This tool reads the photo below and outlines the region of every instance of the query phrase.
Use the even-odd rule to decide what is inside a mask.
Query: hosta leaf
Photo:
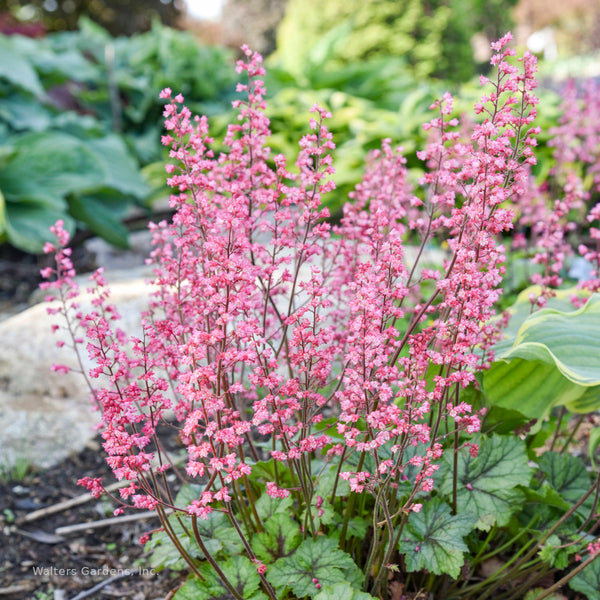
[[[241,556],[233,556],[224,563],[219,565],[230,583],[245,600],[267,600],[267,596],[259,590],[260,584],[260,578],[255,567],[247,557]],[[188,581],[174,595],[173,600],[234,600],[233,594],[228,591],[215,572],[207,562],[200,567],[201,574],[205,577],[205,581],[194,579]]]
[[[30,62],[15,50],[13,41],[3,35],[0,39],[0,77],[21,88],[28,91],[37,96],[44,96],[44,91],[37,74]]]
[[[509,325],[502,330],[503,335],[503,339],[496,343],[494,347],[495,352],[498,356],[509,351],[513,345],[522,325],[532,315],[531,303],[529,297],[532,293],[537,296],[542,292],[540,286],[530,286],[519,294],[514,304],[507,309],[510,316]],[[578,293],[574,287],[569,289],[556,290],[556,296],[548,300],[547,308],[567,312],[567,313],[576,310],[571,300],[572,295]]]
[[[548,308],[526,316],[526,300],[521,297],[513,309],[516,320],[507,330],[508,337],[495,346],[496,361],[483,377],[483,388],[488,404],[518,411],[531,418],[541,419],[548,415],[553,406],[564,405],[571,411],[585,413],[600,408],[600,336],[596,335],[600,322],[600,295],[591,296],[585,305],[579,310],[569,309],[564,290],[554,302],[559,308]]]
[[[323,536],[316,539],[306,539],[291,556],[279,559],[267,571],[267,577],[270,583],[277,588],[279,595],[287,588],[300,598],[307,596],[313,597],[320,591],[315,587],[314,578],[321,586],[332,585],[337,583],[348,582],[360,586],[362,578],[362,574],[350,556],[339,548],[335,540]]]
[[[86,225],[92,231],[113,245],[122,248],[128,248],[128,230],[120,221],[125,215],[130,205],[127,199],[109,190],[92,194],[87,194],[80,196],[75,196],[70,199],[69,205],[71,215]]]
[[[29,253],[38,253],[42,250],[44,243],[52,238],[49,228],[59,219],[63,219],[65,223],[65,228],[71,232],[75,231],[75,224],[72,218],[66,214],[66,207],[63,209],[45,206],[42,201],[38,204],[32,201],[25,203],[6,202],[5,209],[5,224],[8,241],[14,246]]]
[[[284,513],[277,513],[264,522],[265,531],[254,535],[251,540],[252,547],[257,557],[264,562],[268,564],[273,562],[278,559],[289,555],[298,547],[302,540],[302,537],[299,525],[291,519],[289,515]]]
[[[573,590],[584,594],[588,600],[600,600],[600,559],[599,561],[600,555],[597,555],[596,559],[568,582],[569,587]]]
[[[497,436],[481,439],[478,456],[474,459],[469,452],[461,452],[458,457],[458,466],[456,475],[458,480],[457,495],[457,505],[459,513],[472,513],[478,518],[477,527],[486,531],[494,521],[500,526],[506,525],[515,509],[522,503],[523,493],[516,487],[520,485],[528,486],[532,472],[529,466],[524,442],[515,436]],[[441,491],[445,494],[451,494],[453,487],[452,476],[453,470],[451,463],[454,459],[448,452],[443,459],[449,468],[442,484]]]
[[[494,362],[490,369],[483,374],[483,388],[488,405],[519,411],[528,418],[541,420],[556,406],[573,402],[585,392],[585,388],[570,381],[561,374],[554,366],[545,364],[538,361],[530,361],[522,359],[514,359],[507,363],[502,361]]]
[[[42,131],[46,129],[50,126],[52,115],[48,109],[29,94],[20,94],[14,93],[7,97],[0,98],[0,120],[10,123],[12,128],[18,131]]]
[[[352,587],[349,583],[345,582],[346,583],[340,583],[333,585],[329,585],[322,587],[318,594],[314,598],[314,600],[375,600],[373,596]]]
[[[409,572],[419,571],[424,569],[436,575],[447,574],[456,579],[464,563],[464,552],[468,550],[463,538],[471,532],[477,519],[474,515],[463,512],[453,516],[449,506],[440,499],[436,498],[427,502],[419,513],[411,513],[404,531],[399,548],[400,552],[405,555],[406,567]]]
[[[547,308],[534,313],[521,326],[511,349],[497,358],[503,359],[522,358],[556,366],[567,379],[584,386],[600,385],[600,344],[597,333],[600,323],[600,295],[593,295],[580,310],[564,312],[557,309]]]
[[[91,152],[81,140],[67,134],[55,132],[28,134],[14,138],[13,142],[18,151],[0,168],[0,186],[7,201],[20,202],[27,198],[35,198],[55,208],[62,207],[66,194],[94,189],[103,184],[104,174],[98,163],[95,153]]]
[[[111,134],[101,138],[86,139],[86,147],[95,154],[98,166],[103,170],[103,186],[140,199],[144,198],[150,193],[150,188],[141,174],[137,163],[121,138],[114,134]]]

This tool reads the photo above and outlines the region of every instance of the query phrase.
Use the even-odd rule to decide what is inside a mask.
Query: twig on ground
[[[70,600],[82,600],[89,597],[93,595],[104,587],[118,580],[131,576],[132,572],[126,571],[126,572],[113,576],[99,583],[93,587],[88,590],[84,590]]]
[[[17,585],[13,585],[6,587],[0,587],[0,596],[5,595],[11,595],[19,593],[31,591],[31,586],[26,584],[19,584]]]
[[[60,502],[56,504],[31,512],[24,516],[22,522],[30,522],[58,512],[60,512],[72,507],[80,505],[88,502],[94,498],[91,494],[85,493],[74,498]],[[106,487],[106,491],[111,492],[124,486],[123,482],[118,482]]]
[[[104,519],[97,521],[85,522],[57,528],[54,533],[57,535],[67,535],[71,533],[90,529],[94,529],[113,525],[117,525],[128,522],[151,518],[157,518],[158,516],[155,511],[144,511],[144,512],[122,516]]]

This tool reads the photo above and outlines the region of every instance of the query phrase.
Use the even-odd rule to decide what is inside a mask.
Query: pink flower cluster
[[[315,455],[333,463],[354,492],[372,492],[380,503],[392,505],[399,485],[410,471],[412,489],[402,509],[418,511],[417,493],[431,491],[442,453],[441,424],[467,436],[480,430],[480,415],[460,399],[460,390],[475,381],[475,372],[487,367],[498,327],[489,324],[500,292],[505,256],[498,236],[512,227],[513,214],[505,202],[524,193],[535,144],[535,59],[526,53],[520,69],[513,65],[509,34],[494,45],[497,79],[483,81],[491,90],[475,108],[484,120],[474,126],[471,140],[461,141],[449,93],[431,107],[437,114],[427,126],[433,140],[419,156],[432,168],[421,180],[424,193],[416,195],[409,184],[404,158],[388,139],[370,157],[363,181],[356,189],[339,225],[331,226],[322,197],[333,189],[333,140],[325,122],[332,115],[315,105],[294,166],[268,149],[269,125],[265,110],[262,58],[246,48],[237,70],[247,78],[237,86],[244,99],[235,102],[239,121],[229,126],[222,148],[210,137],[207,118],[193,117],[181,98],[164,89],[166,133],[161,140],[169,148],[172,221],[152,225],[154,248],[150,261],[154,266],[156,287],[140,338],[128,337],[115,326],[119,315],[110,305],[102,274],[95,275],[97,309],[89,314],[69,313],[75,294],[64,229],[57,223],[56,268],[43,274],[59,280],[45,285],[68,290],[59,309],[74,331],[85,330],[86,349],[95,365],[89,375],[102,410],[104,446],[116,478],[130,482],[121,500],[139,508],[174,508],[165,474],[170,462],[157,435],[157,426],[166,419],[174,419],[187,452],[185,472],[204,489],[189,505],[177,508],[204,519],[216,508],[235,518],[229,507],[257,462],[271,458],[291,475],[294,485],[283,485],[277,476],[264,482],[266,493],[277,499],[293,495],[298,503],[309,508],[316,493],[310,463]],[[449,255],[442,266],[423,264],[424,248],[434,237],[446,239]],[[420,239],[415,260],[406,259],[405,239]],[[99,489],[97,480],[83,482],[95,494]],[[326,499],[318,497],[319,514]]]
[[[540,286],[540,293],[531,293],[530,300],[535,307],[544,306],[549,298],[555,296],[555,289],[562,285],[570,265],[577,253],[588,263],[587,274],[583,269],[579,279],[579,288],[591,293],[599,291],[600,230],[596,226],[600,212],[600,204],[589,206],[590,199],[600,191],[600,97],[598,84],[591,81],[580,88],[572,81],[564,88],[559,125],[550,130],[551,138],[547,144],[554,149],[553,154],[555,165],[551,170],[551,178],[539,186],[531,175],[526,190],[516,198],[518,213],[517,232],[513,239],[513,248],[529,249],[533,264],[539,266],[531,278],[531,282]],[[580,296],[573,297],[573,302],[579,306],[586,300]],[[583,238],[584,243],[574,244],[574,240]],[[529,241],[523,234],[529,230]]]

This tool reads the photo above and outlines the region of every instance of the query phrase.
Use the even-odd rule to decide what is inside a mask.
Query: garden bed
[[[138,540],[147,531],[161,525],[156,518],[120,522],[111,526],[95,527],[99,521],[112,517],[113,504],[95,499],[29,520],[34,511],[52,508],[82,495],[84,490],[76,485],[77,480],[86,476],[106,477],[111,473],[102,455],[99,438],[89,444],[84,451],[52,469],[28,474],[20,480],[0,483],[0,524],[2,531],[0,538],[0,598],[11,600],[30,598],[40,599],[61,598],[68,600],[90,597],[97,599],[120,598],[138,600],[153,600],[169,598],[170,592],[176,589],[182,580],[182,575],[166,569],[159,572],[150,568],[148,558]],[[90,529],[67,531],[79,525],[90,522]],[[93,594],[84,594],[99,584],[106,584]]]

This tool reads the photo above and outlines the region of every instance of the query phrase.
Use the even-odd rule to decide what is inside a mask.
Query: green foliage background
[[[437,77],[452,81],[466,81],[476,72],[471,45],[471,37],[480,30],[494,39],[511,27],[510,8],[516,4],[516,0],[332,0],[324,3],[319,0],[290,0],[278,33],[278,56],[285,67],[292,72],[300,71],[316,43],[338,26],[347,27],[350,33],[337,45],[330,66],[335,69],[348,63],[379,57],[401,57],[416,78]]]

